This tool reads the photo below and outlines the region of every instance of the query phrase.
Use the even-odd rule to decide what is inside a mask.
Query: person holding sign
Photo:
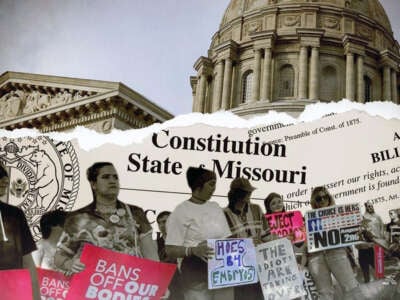
[[[252,186],[248,180],[244,178],[236,178],[231,182],[228,194],[229,205],[224,210],[225,215],[232,232],[234,238],[252,238],[255,245],[257,245],[270,240],[270,234],[267,221],[259,205],[250,203],[250,198],[252,193],[256,188]],[[238,300],[248,297],[251,299],[264,299],[260,284],[256,283],[254,284],[245,285],[235,287],[235,299]]]
[[[268,215],[280,213],[284,213],[285,211],[284,205],[283,201],[282,196],[276,193],[272,192],[265,198],[264,203],[267,215],[268,220]],[[306,242],[301,242],[293,243],[296,238],[296,232],[287,235],[286,237],[291,240],[293,244],[293,248],[299,268],[303,269],[307,262],[306,247]],[[304,231],[298,230],[297,232],[297,236],[304,236]]]
[[[31,253],[36,250],[36,246],[30,231],[27,221],[23,212],[21,209],[0,201],[0,270],[29,269],[31,275],[33,295],[34,299],[40,299],[38,285],[37,275],[35,265]],[[0,163],[0,199],[7,196],[10,179],[7,170]]]
[[[331,275],[335,277],[345,294],[345,299],[364,299],[349,260],[345,248],[337,248],[308,254],[308,267],[315,283],[321,300],[330,300],[334,299],[334,292]],[[334,199],[324,186],[320,186],[313,189],[310,202],[312,208],[315,209],[327,207],[335,205]]]
[[[58,245],[54,261],[56,266],[67,273],[71,274],[79,272],[83,270],[85,266],[79,259],[84,243],[89,243],[123,253],[155,260],[159,260],[155,243],[152,239],[152,228],[145,215],[143,209],[137,206],[125,204],[118,200],[118,196],[120,188],[118,174],[113,164],[106,162],[97,162],[87,169],[87,178],[90,183],[93,195],[94,201],[87,206],[69,214],[66,219],[64,226],[64,232]]]
[[[189,167],[186,173],[187,181],[192,193],[190,198],[177,206],[169,217],[167,223],[166,252],[169,258],[183,258],[181,267],[183,290],[185,300],[224,300],[233,299],[233,288],[226,288],[211,290],[208,289],[207,270],[207,259],[213,255],[213,249],[207,246],[207,239],[212,239],[225,238],[231,235],[231,232],[221,208],[217,203],[209,200],[215,191],[216,185],[216,174],[212,171],[203,168]]]

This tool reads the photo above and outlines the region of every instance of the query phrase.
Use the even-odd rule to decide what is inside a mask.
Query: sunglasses
[[[318,195],[315,199],[316,202],[319,203],[323,201],[324,200],[329,200],[329,196],[326,194],[324,195]]]

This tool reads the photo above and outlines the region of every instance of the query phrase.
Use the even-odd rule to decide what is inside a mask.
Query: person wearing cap
[[[308,254],[308,268],[317,288],[321,300],[334,300],[334,290],[332,280],[332,275],[334,276],[344,293],[343,299],[365,299],[360,289],[360,286],[353,271],[344,246],[342,247]],[[313,189],[311,196],[310,203],[312,208],[315,209],[323,208],[336,205],[334,199],[332,196],[324,186],[318,186]]]
[[[259,205],[250,202],[250,198],[252,193],[256,188],[251,185],[248,179],[238,177],[233,180],[230,185],[230,189],[228,195],[229,204],[224,210],[225,215],[231,230],[234,238],[252,238],[255,245],[265,242],[271,239],[268,223]],[[234,299],[238,300],[247,298],[250,299],[264,299],[260,284],[256,283],[252,284],[235,287],[235,295]]]
[[[182,259],[181,270],[183,291],[185,300],[229,300],[233,299],[233,288],[226,288],[209,290],[207,278],[207,259],[213,256],[213,249],[207,246],[207,239],[216,239],[229,237],[231,233],[222,209],[216,202],[210,200],[216,188],[216,174],[212,171],[203,168],[189,167],[186,173],[187,182],[192,192],[189,199],[179,204],[170,215],[167,221],[166,254],[173,259]]]
[[[0,164],[0,199],[2,199],[0,202],[0,270],[25,269],[29,269],[31,274],[32,286],[34,299],[40,299],[36,269],[31,253],[37,249],[34,241],[24,214],[22,210],[16,207],[3,202],[3,199],[7,195],[9,184],[9,176],[7,171],[4,166]]]

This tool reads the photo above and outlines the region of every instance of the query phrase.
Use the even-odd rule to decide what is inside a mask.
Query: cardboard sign
[[[293,236],[292,243],[296,243],[301,242],[306,240],[306,235],[305,228],[302,215],[300,211],[291,211],[287,212],[270,214],[266,214],[265,217],[267,218],[271,232],[271,234],[274,234],[280,237]]]
[[[309,268],[303,267],[302,271],[301,272],[303,280],[303,286],[306,293],[303,298],[305,300],[318,300],[319,297],[317,289],[314,281],[308,269]]]
[[[39,283],[40,290],[41,300],[62,300],[66,299],[67,295],[70,285],[71,277],[68,277],[61,273],[56,271],[37,268],[38,279]]]
[[[307,230],[307,244],[309,252],[315,252],[328,249],[343,247],[359,243],[360,241],[359,231],[362,218],[359,204],[347,204],[345,205],[339,205],[308,211],[305,214]]]
[[[239,239],[208,239],[208,246],[213,248],[215,253],[214,258],[208,260],[208,288],[213,289],[248,284],[257,282],[258,280],[256,269],[257,264],[255,250],[252,239],[247,238]]]
[[[0,271],[0,299],[15,300],[22,300],[20,299],[28,300],[32,300],[32,287],[31,278],[29,270],[25,269],[19,269],[17,270],[10,270]]]
[[[105,299],[146,300],[151,300],[160,299],[165,293],[171,279],[176,269],[176,265],[172,264],[161,263],[124,254],[87,244],[84,247],[80,260],[85,264],[85,270],[74,275],[71,282],[71,286],[67,296],[67,300],[84,299],[94,299],[101,300]]]
[[[283,238],[259,245],[256,247],[256,251],[258,267],[257,268],[260,282],[265,299],[272,300],[285,300],[300,297],[306,294],[306,293],[303,287],[303,280],[298,268],[291,242],[287,239]]]
[[[381,246],[377,245],[374,245],[374,258],[375,272],[375,276],[377,279],[381,279],[384,278],[384,250]]]

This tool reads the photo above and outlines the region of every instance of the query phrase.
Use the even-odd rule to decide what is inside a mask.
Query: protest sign
[[[276,240],[256,246],[256,250],[258,269],[257,267],[260,282],[265,299],[272,300],[278,300],[291,299],[299,297],[305,294],[302,277],[299,271],[291,242],[285,238]]]
[[[85,244],[80,260],[85,264],[85,270],[74,275],[71,281],[70,289],[67,295],[67,300],[82,299],[96,299],[100,300],[104,299],[139,300],[149,300],[160,299],[165,293],[177,266],[172,264],[161,263],[124,254],[105,249],[88,244]]]
[[[359,204],[346,204],[344,205],[339,205],[307,211],[305,215],[307,230],[307,246],[309,252],[313,252],[348,246],[359,243],[360,239],[359,233],[360,229],[360,224],[362,219]]]
[[[67,295],[70,285],[71,277],[67,277],[62,273],[56,271],[37,268],[37,270],[39,285],[40,290],[41,300],[62,300],[66,299]]]
[[[306,293],[303,297],[302,299],[307,300],[317,300],[319,296],[318,297],[318,292],[314,281],[307,267],[303,267],[301,271],[301,273],[303,280],[303,286]]]
[[[211,239],[207,240],[208,246],[214,249],[214,257],[208,260],[208,288],[213,289],[247,284],[254,283],[258,281],[256,270],[256,257],[255,250],[252,239],[247,238],[243,239]]]
[[[32,287],[31,278],[29,270],[25,269],[21,269],[17,270],[10,270],[0,271],[0,288],[1,292],[0,297],[1,299],[14,300],[22,300],[20,299],[28,300],[32,300]]]
[[[300,242],[305,241],[306,237],[305,228],[301,211],[291,211],[289,212],[278,213],[270,214],[266,214],[265,217],[267,218],[271,232],[271,233],[281,237],[292,236],[292,243],[296,243]]]
[[[374,245],[374,260],[375,272],[375,276],[377,279],[381,279],[384,278],[384,250],[381,246],[377,245]]]

